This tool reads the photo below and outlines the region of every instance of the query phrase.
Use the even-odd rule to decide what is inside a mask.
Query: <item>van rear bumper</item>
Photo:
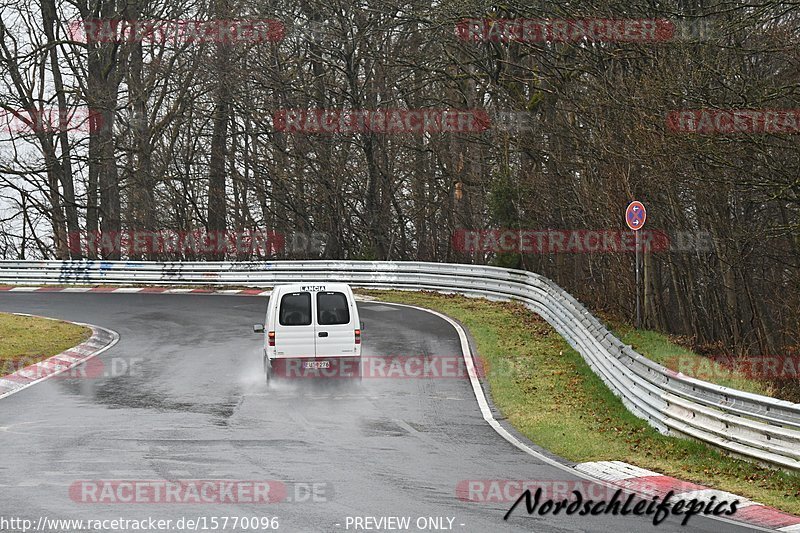
[[[316,355],[318,356],[310,355],[277,355],[268,351],[267,352],[269,358],[273,360],[282,359],[288,359],[311,360],[320,359],[359,358],[361,355],[359,348],[358,352],[353,354],[349,353],[330,355]]]
[[[295,379],[324,379],[347,378],[360,378],[362,374],[362,361],[361,356],[344,355],[338,356],[298,357],[288,357],[270,358],[271,375],[276,378]]]

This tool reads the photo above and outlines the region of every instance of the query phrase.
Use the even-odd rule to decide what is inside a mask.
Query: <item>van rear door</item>
[[[300,292],[288,292],[282,295],[280,300],[277,304],[277,323],[275,339],[276,357],[315,357],[315,328],[312,318],[312,293],[304,291]]]
[[[351,301],[345,292],[337,291],[318,291],[316,295],[317,330],[315,335],[316,345],[316,353],[318,357],[333,356],[355,355],[355,349],[354,330],[359,328],[356,324],[357,316],[356,310],[352,309]]]

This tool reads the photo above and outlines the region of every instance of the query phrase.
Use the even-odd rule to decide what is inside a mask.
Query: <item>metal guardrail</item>
[[[584,358],[593,370],[624,403],[629,410],[662,432],[685,435],[714,445],[729,452],[760,462],[795,470],[800,469],[800,405],[731,389],[688,377],[665,368],[645,358],[611,334],[598,319],[569,294],[550,280],[535,273],[487,266],[412,262],[321,261],[235,262],[182,262],[162,263],[127,261],[0,261],[0,284],[27,285],[177,285],[269,287],[279,283],[340,281],[367,288],[445,291],[502,300],[520,301],[547,320]]]

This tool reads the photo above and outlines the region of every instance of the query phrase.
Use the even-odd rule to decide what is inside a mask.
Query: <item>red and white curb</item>
[[[612,485],[650,497],[655,496],[663,497],[670,491],[674,492],[673,498],[687,500],[695,499],[708,503],[715,496],[715,503],[739,500],[736,513],[730,519],[750,525],[788,532],[800,532],[800,518],[736,495],[732,493],[714,489],[650,471],[619,461],[583,462],[575,466],[575,470],[602,480]]]
[[[119,336],[115,331],[88,324],[69,322],[78,325],[88,327],[93,331],[89,339],[74,347],[54,356],[21,369],[13,373],[0,377],[0,399],[7,397],[35,384],[58,375],[86,362],[114,346],[119,340]],[[22,316],[30,316],[52,320],[52,318],[20,313],[13,313]]]
[[[53,293],[57,292],[70,293],[135,293],[158,294],[210,294],[252,296],[270,296],[272,289],[260,289],[256,288],[240,289],[185,288],[153,287],[77,287],[35,286],[0,286],[0,291],[9,292],[40,292]],[[362,301],[376,301],[374,297],[356,294],[354,299]]]
[[[271,294],[271,289],[222,289],[198,288],[141,287],[62,287],[39,286],[0,286],[0,291],[15,292],[54,292],[77,293],[149,293],[160,294],[164,293],[171,294],[220,294],[231,295],[264,296]]]

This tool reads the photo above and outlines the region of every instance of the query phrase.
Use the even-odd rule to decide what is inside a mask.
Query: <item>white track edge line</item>
[[[427,312],[439,317],[448,322],[457,331],[461,344],[462,353],[467,368],[472,388],[484,419],[495,431],[507,441],[519,449],[551,466],[555,467],[574,476],[605,486],[610,486],[616,488],[625,488],[588,475],[574,468],[563,464],[548,457],[533,449],[518,439],[504,428],[493,416],[484,392],[477,375],[470,346],[464,329],[453,319],[436,311],[412,305],[381,301],[379,303],[411,308]],[[778,531],[778,530],[713,515],[702,515],[702,517],[740,527],[745,527],[761,531]]]

